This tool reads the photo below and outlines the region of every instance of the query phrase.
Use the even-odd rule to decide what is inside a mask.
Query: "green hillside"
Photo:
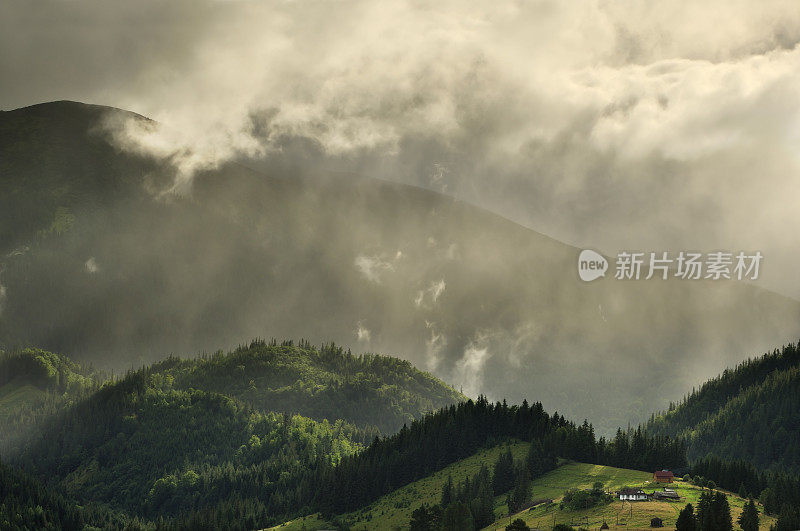
[[[695,508],[703,488],[682,481],[678,481],[668,486],[678,492],[682,499],[678,502],[654,501],[626,503],[616,500],[610,504],[585,510],[560,510],[558,504],[548,507],[543,505],[512,516],[512,519],[521,518],[532,528],[551,528],[554,522],[597,530],[605,521],[611,529],[650,529],[651,518],[658,517],[664,521],[665,529],[674,528],[679,512],[690,502]],[[541,492],[543,497],[551,497],[557,502],[567,488],[586,488],[596,481],[602,481],[605,488],[613,491],[623,486],[638,487],[649,493],[662,489],[664,485],[652,482],[652,474],[628,470],[577,463],[570,463],[533,482],[533,493]],[[726,491],[734,523],[747,500]],[[760,529],[768,529],[777,519],[773,516],[765,516],[762,509],[760,516]],[[508,522],[507,517],[488,529],[504,529]]]
[[[744,459],[760,469],[800,473],[800,351],[797,344],[790,344],[780,350],[746,362],[706,383],[682,402],[665,413],[653,418],[646,426],[649,433],[684,437],[689,443],[689,459],[694,460],[714,455],[729,460]]]
[[[679,480],[671,485],[681,496],[681,502],[652,501],[622,504],[618,499],[607,505],[585,510],[559,509],[559,502],[568,489],[590,489],[599,481],[607,491],[615,491],[622,487],[640,487],[647,492],[661,490],[663,485],[653,483],[651,473],[600,465],[566,462],[554,470],[531,481],[531,499],[552,499],[556,503],[549,505],[545,504],[511,515],[511,521],[521,517],[532,529],[551,529],[554,522],[596,529],[605,521],[613,529],[649,529],[651,517],[663,518],[666,529],[673,529],[679,512],[689,502],[696,507],[702,488]],[[491,465],[505,449],[507,445],[498,445],[452,464],[444,469],[403,487],[358,510],[335,519],[335,524],[345,524],[355,531],[378,529],[408,529],[412,511],[423,504],[434,505],[439,503],[442,489],[450,476],[457,483],[476,473],[482,465]],[[330,528],[333,524],[317,513],[301,518],[295,519],[270,529],[283,531],[318,530]],[[485,529],[503,530],[510,522],[504,494],[495,498],[496,523]],[[727,496],[735,522],[746,500],[728,492]],[[523,459],[527,450],[528,443],[513,443],[510,447],[516,459]],[[762,511],[760,518],[760,529],[768,529],[777,519],[773,516],[765,516]]]
[[[0,352],[0,424],[4,429],[0,430],[0,457],[20,445],[24,445],[38,423],[99,388],[105,376],[80,365],[64,356],[39,349],[26,349],[8,353]]]
[[[319,349],[302,340],[296,347],[291,341],[280,344],[256,341],[227,354],[219,353],[209,357],[181,360],[172,358],[153,366],[152,370],[171,378],[173,387],[181,389],[199,389],[237,398],[259,410],[295,413],[316,419],[333,421],[343,419],[364,428],[376,427],[386,434],[393,433],[424,414],[460,401],[466,398],[436,378],[413,367],[409,362],[392,357],[369,354],[356,356],[336,345],[324,345]]]
[[[306,343],[255,341],[232,352],[191,359],[170,358],[117,379],[90,372],[63,356],[32,348],[0,356],[0,413],[3,417],[2,456],[77,503],[96,503],[143,518],[172,517],[213,521],[203,510],[212,510],[225,524],[232,510],[243,511],[242,529],[301,508],[289,492],[313,471],[331,467],[368,445],[382,430],[390,433],[430,411],[456,402],[464,397],[435,378],[414,368],[406,361],[378,355],[355,355],[331,344],[318,348]]]
[[[428,402],[419,393],[453,391],[402,362],[375,356],[355,356],[331,345],[316,350],[303,341],[299,346],[258,341],[232,352],[188,361],[173,357],[78,395],[47,393],[62,398],[12,452],[7,461],[79,504],[97,504],[147,522],[163,519],[178,528],[205,526],[246,529],[274,524],[305,514],[343,515],[359,511],[386,495],[502,441],[534,441],[522,462],[506,451],[498,461],[490,480],[489,470],[480,469],[482,490],[489,497],[488,524],[494,515],[493,493],[498,496],[525,470],[536,477],[556,465],[556,457],[625,463],[646,468],[685,465],[683,443],[635,432],[610,441],[596,438],[590,423],[576,424],[558,415],[548,415],[540,403],[516,405],[489,402],[485,397],[452,405],[424,415],[390,436],[375,437],[375,428],[362,429],[344,420],[318,421],[286,411],[261,409],[281,406],[282,395],[289,392],[300,409],[317,407],[315,401],[329,401],[326,385],[336,389],[346,411],[349,384],[373,399],[353,402],[352,411],[366,412],[375,400],[378,420],[388,409],[405,416]],[[38,366],[50,356],[31,350],[14,355],[20,367],[39,367],[34,375],[53,374]],[[456,468],[457,477],[474,472],[469,466]],[[512,445],[517,455],[527,445],[519,443]],[[300,377],[306,386],[295,385]]]
[[[142,370],[104,387],[87,399],[49,419],[46,433],[31,442],[13,462],[25,470],[43,478],[81,502],[96,502],[146,517],[172,516],[212,504],[223,505],[255,494],[254,490],[280,508],[284,484],[294,474],[327,460],[333,466],[344,456],[353,454],[366,442],[363,432],[341,421],[319,423],[303,417],[274,413],[261,413],[230,397],[197,390],[176,390],[158,373]],[[261,513],[273,512],[273,506],[260,506]],[[232,494],[231,482],[240,486]]]

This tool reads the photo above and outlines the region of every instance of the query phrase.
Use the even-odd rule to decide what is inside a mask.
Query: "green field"
[[[457,462],[431,475],[403,487],[381,498],[361,510],[345,515],[343,520],[347,522],[354,531],[359,530],[406,528],[411,518],[411,513],[423,503],[431,505],[439,503],[443,486],[447,481],[448,476],[452,475],[453,483],[457,484],[478,473],[483,463],[491,470],[499,456],[505,449],[505,444],[480,452],[466,459]],[[509,445],[516,460],[525,458],[529,443],[520,442]],[[497,513],[499,500],[505,497],[499,497],[495,504]]]
[[[557,502],[547,508],[543,505],[509,516],[504,494],[495,498],[495,513],[498,520],[486,530],[502,530],[512,519],[521,518],[533,529],[551,529],[555,522],[596,529],[605,521],[611,529],[650,529],[650,519],[657,516],[663,519],[666,529],[673,529],[679,512],[688,503],[696,505],[702,489],[679,480],[671,485],[683,499],[679,502],[652,501],[631,503],[615,500],[612,504],[579,511],[558,510],[558,502],[568,488],[591,488],[595,482],[602,482],[607,490],[613,491],[624,486],[641,487],[647,492],[663,489],[663,484],[654,484],[651,473],[590,464],[568,462],[532,482],[532,499],[550,498]],[[455,484],[475,474],[484,463],[491,469],[505,444],[480,452],[464,460],[454,463],[442,470],[388,494],[362,509],[341,517],[354,531],[407,529],[413,511],[423,503],[434,504],[439,502],[442,487],[450,474]],[[287,531],[330,529],[330,525],[316,514],[293,520],[272,529]],[[727,492],[734,524],[746,500]],[[516,459],[523,459],[527,451],[528,443],[519,442],[510,445]],[[768,529],[776,518],[761,516],[761,529]]]
[[[452,464],[440,471],[403,487],[379,499],[366,507],[343,516],[342,520],[348,523],[353,530],[400,529],[407,527],[411,517],[411,513],[423,503],[431,504],[439,504],[442,488],[450,474],[456,484],[476,474],[484,463],[491,469],[501,452],[505,450],[507,445],[500,445],[493,448],[481,451],[470,457]],[[286,531],[305,530],[312,531],[331,527],[316,514],[306,517],[293,520],[271,529]],[[519,442],[510,445],[512,452],[516,459],[524,459],[529,443]],[[500,509],[496,502],[496,512]]]
[[[521,518],[533,529],[551,529],[554,523],[564,523],[589,529],[599,529],[604,521],[613,529],[650,529],[650,522],[653,517],[659,517],[664,521],[665,529],[673,529],[679,513],[689,502],[696,507],[702,488],[679,480],[669,486],[677,491],[682,499],[678,502],[655,501],[639,502],[621,502],[617,500],[608,505],[577,511],[558,510],[558,502],[549,507],[541,506],[513,515],[511,519]],[[552,498],[558,501],[566,488],[573,486],[580,488],[590,487],[594,481],[602,481],[609,491],[621,486],[641,487],[646,492],[661,490],[664,485],[654,483],[650,473],[579,463],[570,463],[533,481],[533,498]],[[727,493],[735,528],[738,529],[736,521],[746,501],[731,493]],[[760,514],[760,527],[765,530],[775,523],[775,518]],[[492,530],[504,529],[510,520],[506,516],[488,528]]]
[[[331,525],[317,514],[314,514],[309,516],[292,520],[275,527],[269,528],[269,530],[294,531],[316,531],[324,529],[331,529]]]

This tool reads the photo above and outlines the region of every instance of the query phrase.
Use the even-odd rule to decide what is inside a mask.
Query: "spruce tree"
[[[676,523],[676,531],[694,531],[697,529],[697,525],[693,507],[692,504],[687,504],[685,508],[680,513]]]
[[[759,521],[758,510],[752,497],[745,506],[742,513],[737,521],[741,527],[743,531],[758,531],[759,525]]]
[[[448,475],[447,483],[443,487],[441,497],[440,504],[443,510],[446,510],[455,500],[455,495],[453,483],[451,475]]]

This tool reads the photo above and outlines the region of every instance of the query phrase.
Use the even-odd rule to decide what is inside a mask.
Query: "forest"
[[[800,406],[800,349],[797,344],[788,344],[781,349],[744,362],[733,369],[725,370],[720,376],[705,383],[678,404],[672,404],[667,412],[653,416],[646,426],[648,433],[676,436],[686,439],[688,443],[688,458],[693,461],[715,455],[728,460],[746,460],[761,470],[767,470],[800,473]]]
[[[419,411],[455,392],[404,362],[381,356],[355,356],[333,345],[316,348],[305,343],[253,341],[249,346],[192,360],[171,359],[102,381],[99,374],[42,351],[28,350],[2,356],[0,362],[14,371],[6,386],[25,384],[45,397],[39,410],[19,417],[14,426],[26,428],[26,444],[3,456],[6,463],[25,471],[26,476],[83,507],[99,507],[131,524],[181,528],[221,525],[235,517],[242,529],[271,525],[299,515],[320,512],[329,516],[347,512],[488,446],[511,440],[533,441],[538,453],[524,466],[509,462],[494,470],[492,493],[513,490],[523,476],[534,477],[551,468],[557,458],[643,469],[686,466],[685,443],[662,436],[651,437],[642,430],[619,431],[614,439],[597,438],[590,422],[575,423],[558,414],[548,415],[540,403],[513,405],[484,398],[462,401],[419,416]],[[294,410],[323,415],[329,397],[326,385],[338,390],[362,388],[376,398],[372,403],[355,400],[341,410],[362,421],[360,426],[342,418],[317,420],[284,409],[281,391],[295,397]],[[420,416],[388,435],[377,428],[407,417]],[[73,517],[70,509],[58,509],[59,518]],[[521,488],[514,503],[522,503],[525,488]],[[316,385],[295,386],[298,378]]]

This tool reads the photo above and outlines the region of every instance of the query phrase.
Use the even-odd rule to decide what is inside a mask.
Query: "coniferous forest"
[[[476,528],[493,522],[490,501],[503,494],[510,509],[524,507],[531,497],[529,482],[568,460],[646,471],[664,468],[687,471],[694,484],[708,484],[759,500],[767,514],[779,515],[779,529],[791,529],[800,503],[800,479],[772,466],[760,466],[760,453],[732,459],[722,445],[703,458],[691,460],[686,456],[698,452],[695,432],[665,433],[681,419],[694,418],[707,426],[720,409],[754,408],[744,397],[758,396],[763,415],[774,414],[766,406],[786,396],[773,390],[782,381],[789,390],[797,369],[795,344],[744,364],[707,383],[678,406],[638,428],[618,429],[613,438],[598,437],[589,421],[577,423],[556,413],[548,414],[540,403],[511,405],[482,397],[467,400],[445,385],[395,358],[371,355],[356,356],[336,346],[258,340],[232,351],[189,359],[173,358],[118,376],[82,366],[62,356],[33,348],[0,356],[0,411],[4,424],[0,524],[9,527],[73,528],[98,527],[228,528],[253,529],[318,512],[335,523],[337,516],[360,508],[401,487],[494,445],[515,440],[531,442],[526,459],[517,462],[508,451],[461,483],[447,482],[439,505],[418,507],[411,520],[412,529],[430,529],[469,521]],[[567,493],[582,499],[593,492],[575,490]]]
[[[99,522],[111,526],[119,524],[188,527],[229,523],[233,514],[242,529],[267,526],[313,511],[332,516],[356,509],[397,488],[436,471],[487,446],[510,440],[533,441],[532,453],[519,471],[512,462],[499,465],[492,475],[492,495],[515,489],[523,469],[526,477],[535,477],[553,468],[557,458],[647,470],[660,466],[685,467],[685,443],[662,436],[650,437],[643,430],[619,431],[613,439],[597,438],[589,422],[577,424],[557,414],[547,414],[540,403],[513,405],[480,397],[444,407],[403,425],[395,434],[379,431],[385,410],[380,402],[371,410],[357,393],[352,406],[323,412],[330,393],[320,384],[315,391],[289,386],[295,408],[318,419],[280,409],[286,402],[276,401],[276,411],[267,410],[273,387],[290,382],[299,369],[332,386],[374,388],[397,413],[412,407],[428,407],[441,396],[458,396],[444,385],[389,357],[353,356],[339,347],[256,341],[247,347],[194,360],[172,358],[118,377],[106,377],[46,351],[28,350],[2,356],[4,374],[16,374],[3,385],[23,390],[39,400],[3,407],[8,423],[20,436],[6,438],[5,458],[16,471],[5,511],[15,515],[27,499],[32,504],[24,519],[37,518],[39,522]],[[290,362],[282,370],[270,372],[271,383],[252,384],[260,376],[257,366]],[[487,496],[462,485],[462,497],[471,503],[475,497]],[[335,416],[339,411],[357,421],[361,411],[361,426]],[[525,499],[523,484],[517,503]],[[11,479],[12,469],[2,469]],[[254,389],[267,389],[261,396]]]
[[[713,455],[729,460],[747,460],[759,469],[800,473],[800,349],[797,344],[788,344],[781,349],[744,362],[732,369],[725,370],[720,376],[705,383],[661,415],[653,416],[646,426],[648,433],[680,437],[689,441],[689,459],[694,460]]]

